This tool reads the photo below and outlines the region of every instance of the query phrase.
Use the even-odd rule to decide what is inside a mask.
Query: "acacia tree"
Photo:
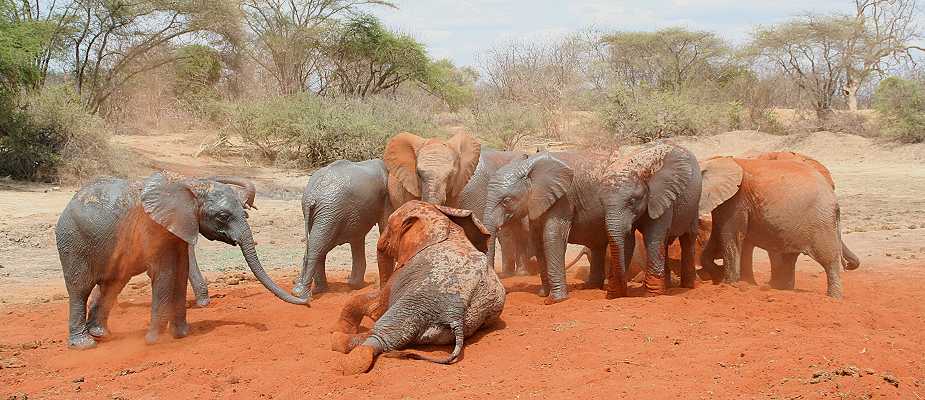
[[[176,60],[177,52],[155,51],[171,45],[178,39],[196,34],[216,33],[222,35],[233,35],[237,29],[237,10],[224,0],[74,0],[67,11],[75,32],[69,44],[75,89],[81,95],[90,111],[96,113],[113,93],[127,82],[140,74],[153,70]]]
[[[705,31],[692,31],[682,28],[674,27],[651,32],[618,32],[603,36],[602,42],[607,45],[609,52],[609,62],[612,70],[620,81],[632,87],[643,85],[655,88],[679,91],[695,80],[712,80],[719,65],[725,63],[729,54],[729,46],[714,33]]]
[[[363,14],[352,18],[338,27],[334,41],[326,46],[326,56],[333,66],[333,78],[337,92],[343,95],[364,98],[369,96],[396,90],[403,83],[409,81],[425,82],[430,61],[423,46],[410,36],[393,33],[384,28],[378,19],[370,15]]]
[[[323,45],[331,39],[330,35],[335,27],[335,22],[344,17],[354,16],[361,7],[372,5],[394,7],[391,2],[383,0],[241,0],[241,7],[245,21],[254,41],[254,45],[250,52],[251,57],[274,78],[281,94],[290,94],[311,89],[320,92],[325,91],[330,82],[329,67],[326,63]]]
[[[856,111],[858,107],[857,93],[861,86],[874,75],[883,75],[886,69],[903,61],[913,59],[912,50],[925,51],[922,47],[914,44],[923,37],[916,22],[919,15],[917,0],[855,0],[856,14],[844,23],[851,23],[852,31],[845,44],[844,61],[845,74],[844,93],[849,110]]]
[[[826,119],[831,114],[835,97],[845,81],[845,72],[844,63],[847,43],[854,33],[853,21],[841,16],[823,17],[810,15],[772,26],[758,28],[746,52],[760,62],[766,62],[787,76],[804,92],[808,94],[813,108],[820,119]]]

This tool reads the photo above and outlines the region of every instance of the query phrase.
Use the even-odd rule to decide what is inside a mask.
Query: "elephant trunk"
[[[608,237],[608,247],[610,255],[610,270],[607,274],[607,298],[610,299],[627,296],[626,273],[635,248],[635,237],[629,213],[624,210],[610,210],[613,206],[606,206],[608,210],[606,221]]]
[[[842,248],[844,267],[847,270],[853,270],[857,269],[860,265],[860,261],[858,257],[842,242]]]
[[[198,307],[206,307],[210,302],[207,283],[199,268],[195,253],[195,246],[189,245],[188,251],[189,265],[189,281],[196,298],[196,303]]]
[[[256,193],[255,185],[249,180],[237,177],[225,176],[214,176],[207,179],[222,183],[234,185],[244,188],[244,201],[245,208],[250,208],[257,209],[254,204]]]
[[[262,266],[258,258],[252,234],[249,227],[245,223],[241,237],[238,242],[244,257],[249,267],[260,283],[280,299],[286,302],[299,305],[308,305],[308,300],[299,298],[291,295],[274,283]]]

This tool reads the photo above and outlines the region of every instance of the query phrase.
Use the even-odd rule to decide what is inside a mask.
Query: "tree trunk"
[[[857,81],[849,78],[845,85],[844,89],[844,93],[846,97],[848,108],[851,111],[858,111],[858,104],[857,93],[859,89],[860,83]]]

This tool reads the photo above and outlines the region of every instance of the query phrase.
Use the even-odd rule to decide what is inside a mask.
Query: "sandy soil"
[[[142,344],[150,300],[146,277],[137,277],[123,293],[111,319],[115,337],[88,352],[66,350],[66,297],[54,243],[53,224],[75,189],[0,181],[0,354],[0,399],[27,393],[30,398],[256,398],[301,398],[313,393],[327,399],[379,395],[414,398],[547,398],[558,394],[585,398],[600,394],[654,398],[753,398],[786,399],[922,398],[925,394],[925,304],[921,301],[925,287],[925,146],[888,146],[857,137],[825,133],[796,136],[775,136],[742,131],[683,142],[699,156],[781,150],[801,151],[822,160],[833,172],[843,213],[846,243],[862,258],[861,270],[843,273],[846,298],[837,302],[824,297],[824,275],[816,264],[802,256],[797,291],[705,284],[694,290],[676,290],[669,296],[606,301],[600,291],[574,291],[572,301],[547,307],[532,293],[540,284],[536,277],[506,279],[509,295],[501,323],[468,342],[464,359],[451,367],[381,357],[370,375],[341,378],[337,371],[340,354],[329,350],[329,330],[350,293],[343,284],[349,265],[349,248],[343,245],[329,254],[329,276],[336,288],[306,308],[280,303],[253,281],[237,248],[203,240],[197,254],[212,288],[213,305],[191,311],[192,336],[151,346]],[[286,287],[298,271],[304,244],[298,197],[309,173],[249,166],[241,161],[194,157],[204,139],[197,135],[121,136],[116,140],[137,161],[130,176],[165,168],[195,175],[233,172],[256,180],[260,210],[250,214],[263,265]],[[374,271],[375,229],[367,238],[369,272]],[[760,283],[767,280],[767,260],[760,251],[756,259]],[[580,267],[569,280],[577,285],[583,272]],[[375,287],[374,272],[366,278]],[[444,353],[448,348],[422,349]]]

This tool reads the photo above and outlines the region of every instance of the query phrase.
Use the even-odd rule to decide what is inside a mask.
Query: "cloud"
[[[734,42],[745,41],[756,25],[776,23],[803,12],[822,12],[849,11],[850,2],[842,0],[785,0],[763,1],[723,0],[655,0],[644,2],[625,0],[425,0],[397,0],[398,9],[377,8],[372,11],[388,26],[414,36],[427,46],[431,55],[440,58],[449,58],[459,65],[476,65],[479,54],[491,47],[514,40],[545,40],[593,26],[601,30],[650,30],[679,25],[690,28],[714,31]]]

